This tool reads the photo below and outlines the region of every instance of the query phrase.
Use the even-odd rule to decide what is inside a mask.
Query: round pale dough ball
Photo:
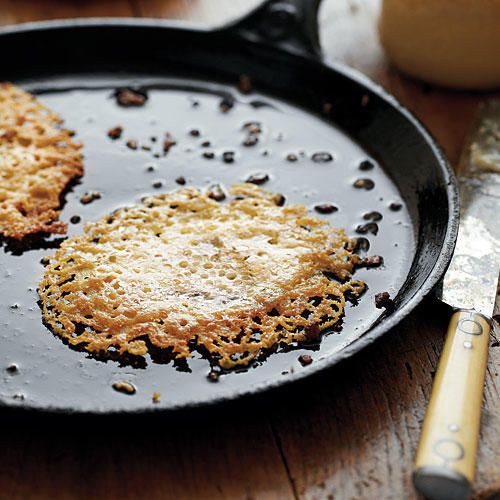
[[[500,87],[500,0],[383,0],[379,29],[382,45],[396,66],[408,74],[431,83],[450,87],[475,89]]]

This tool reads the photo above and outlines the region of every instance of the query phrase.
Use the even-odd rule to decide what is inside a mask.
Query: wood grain
[[[127,0],[111,0],[107,1],[97,0],[0,0],[0,24],[9,24],[42,20],[82,17],[111,17],[118,16],[122,17],[134,15],[132,4]]]
[[[50,499],[90,499],[101,498],[123,500],[142,498],[239,499],[261,498],[273,500],[294,498],[291,487],[265,415],[246,416],[241,426],[227,423],[231,416],[222,414],[216,416],[205,416],[203,420],[154,418],[148,421],[135,419],[122,420],[110,419],[75,418],[71,421],[55,418],[37,418],[35,427],[32,420],[26,421],[24,426],[17,420],[5,419],[0,433],[2,445],[0,475],[0,498],[13,500]]]
[[[0,498],[16,499],[65,498],[288,499],[392,499],[415,498],[410,477],[416,445],[450,311],[440,305],[427,303],[388,335],[352,359],[319,376],[281,391],[209,412],[164,419],[36,419],[3,418],[0,434]],[[325,0],[320,14],[321,36],[326,60],[348,63],[385,86],[423,121],[442,145],[452,163],[456,164],[464,137],[478,103],[489,95],[444,91],[408,79],[391,68],[378,42],[376,20],[380,0]],[[224,22],[251,8],[258,0],[14,0],[0,0],[0,24],[51,18],[112,15],[180,18],[213,24]],[[500,363],[500,345],[493,336],[487,378],[475,498],[488,498],[500,491],[500,385],[498,370]]]
[[[299,497],[308,499],[337,498],[361,499],[372,498],[416,498],[411,485],[411,475],[413,460],[438,358],[447,324],[449,311],[442,306],[427,304],[394,330],[385,338],[349,362],[331,371],[328,378],[312,390],[301,391],[292,403],[284,404],[276,410],[272,417]],[[499,489],[500,471],[497,466],[500,455],[500,419],[498,415],[498,391],[494,396],[488,395],[485,402],[476,487],[476,498],[484,498]],[[500,362],[500,351],[493,347],[490,362],[491,368]],[[498,382],[498,375],[493,373],[488,383],[491,388]]]

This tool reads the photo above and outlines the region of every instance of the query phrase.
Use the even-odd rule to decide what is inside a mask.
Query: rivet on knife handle
[[[434,382],[430,401],[423,427],[417,454],[413,479],[416,490],[432,500],[465,499],[469,496],[474,475],[480,423],[481,407],[488,350],[490,323],[486,317],[471,310],[459,310],[453,314],[449,325],[447,337]]]

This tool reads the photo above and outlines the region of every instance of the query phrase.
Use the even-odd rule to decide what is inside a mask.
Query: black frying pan
[[[341,330],[326,334],[320,345],[283,348],[245,370],[222,375],[216,384],[206,379],[211,365],[197,353],[186,363],[165,362],[157,357],[142,359],[100,359],[68,347],[43,326],[35,288],[44,270],[39,260],[58,245],[58,237],[35,238],[20,244],[4,240],[1,256],[0,404],[27,409],[102,413],[171,410],[219,402],[285,384],[331,366],[364,347],[393,327],[437,286],[449,262],[457,231],[457,199],[454,178],[439,148],[419,122],[378,86],[351,70],[323,63],[319,55],[316,16],[319,0],[268,1],[239,22],[211,31],[152,20],[86,20],[40,23],[4,28],[0,33],[3,50],[0,79],[16,82],[60,113],[84,144],[86,175],[65,194],[61,220],[68,221],[77,214],[83,221],[70,226],[69,235],[81,232],[83,222],[96,219],[119,207],[136,202],[145,194],[178,188],[175,179],[182,174],[189,184],[204,188],[215,181],[227,186],[254,173],[266,173],[271,178],[264,187],[284,194],[288,202],[302,202],[312,209],[318,203],[333,202],[340,210],[325,216],[353,236],[364,230],[371,247],[368,253],[383,255],[386,264],[380,269],[361,269],[356,275],[370,286],[358,306],[348,306]],[[113,96],[116,87],[134,86],[148,93],[148,103],[142,108],[119,108]],[[258,145],[243,147],[242,123],[259,120],[265,130]],[[162,137],[168,130],[179,142],[165,157],[155,158],[159,146],[149,138]],[[374,307],[374,294],[388,290],[394,298],[394,309],[389,313]],[[138,387],[134,396],[113,391],[112,383],[125,380]],[[249,75],[254,90],[247,95],[236,88],[241,74]],[[103,197],[86,206],[78,201],[84,192],[98,190]],[[123,140],[111,141],[105,131],[119,124],[125,128]],[[366,231],[364,215],[375,210],[384,216]],[[374,181],[373,189],[356,188],[353,184],[358,178]],[[296,358],[306,352],[312,355],[314,362],[304,368]],[[220,99],[235,101],[227,114],[219,110]],[[317,152],[332,154],[333,161],[317,162]],[[132,150],[125,146],[126,139],[137,139],[140,149]],[[224,151],[235,151],[234,163],[223,162]],[[375,164],[371,170],[359,169],[365,159]],[[161,403],[152,403],[152,392],[161,393]],[[400,210],[390,210],[391,202],[402,203]],[[214,159],[202,157],[206,150],[214,151]],[[199,129],[201,136],[190,135],[190,129]],[[299,158],[294,162],[285,159],[291,153]],[[200,145],[208,139],[210,147]]]

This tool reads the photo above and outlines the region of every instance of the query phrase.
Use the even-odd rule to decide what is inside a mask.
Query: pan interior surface
[[[342,131],[320,117],[278,99],[254,92],[243,94],[234,86],[190,80],[133,76],[93,77],[70,80],[66,77],[15,82],[33,93],[64,118],[66,126],[77,131],[76,139],[84,144],[85,176],[65,194],[61,220],[69,224],[68,236],[82,233],[84,222],[96,220],[118,208],[137,203],[146,195],[171,191],[181,187],[176,179],[182,176],[187,184],[204,190],[217,182],[226,189],[232,184],[244,181],[251,175],[265,174],[270,178],[261,187],[284,195],[287,203],[303,203],[319,217],[324,217],[335,227],[344,227],[349,236],[363,236],[371,243],[367,255],[383,255],[384,265],[379,268],[358,270],[354,277],[368,283],[368,290],[357,305],[348,304],[341,330],[325,334],[319,345],[282,348],[244,370],[223,374],[216,383],[207,379],[211,364],[197,353],[186,363],[165,363],[150,357],[120,360],[97,358],[67,346],[42,324],[36,288],[43,273],[42,258],[53,253],[60,237],[49,237],[22,245],[4,241],[0,257],[2,310],[0,329],[0,401],[6,405],[22,405],[34,408],[102,412],[176,408],[201,404],[252,391],[329,361],[362,336],[378,321],[382,313],[374,304],[374,294],[387,290],[395,298],[407,278],[415,253],[415,228],[402,196],[380,162]],[[119,87],[138,87],[149,96],[144,107],[118,107],[114,94]],[[122,380],[135,385],[136,394],[130,395],[115,391],[111,385]],[[261,130],[255,144],[246,144],[249,123],[258,123]],[[314,205],[332,203],[339,209],[329,215],[314,212]],[[101,197],[88,204],[81,204],[80,197],[89,192],[99,192]],[[123,128],[121,138],[112,140],[106,132],[117,125]],[[167,133],[177,143],[165,154],[162,146]],[[310,366],[302,366],[297,358],[302,354],[310,354],[314,360]],[[221,101],[231,104],[230,109],[221,110]],[[152,402],[153,392],[160,395],[159,402]]]

